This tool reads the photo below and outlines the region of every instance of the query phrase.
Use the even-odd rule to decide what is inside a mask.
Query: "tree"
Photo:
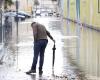
[[[34,2],[34,6],[35,4],[36,6],[39,5],[39,1],[37,0],[35,0]]]
[[[4,9],[7,9],[9,5],[10,7],[13,3],[14,4],[12,0],[5,0],[4,5]]]
[[[35,7],[36,5],[36,11],[37,9],[38,4],[39,6],[39,1],[37,0],[35,0],[34,3]]]

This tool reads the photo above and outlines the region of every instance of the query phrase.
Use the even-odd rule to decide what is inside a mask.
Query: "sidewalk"
[[[49,38],[49,41],[45,52],[45,56],[43,70],[43,74],[41,75],[38,74],[38,63],[37,66],[37,73],[32,75],[26,75],[25,72],[29,70],[31,66],[33,57],[33,41],[32,30],[30,26],[30,23],[34,20],[29,20],[25,22],[21,22],[19,25],[19,31],[18,44],[13,43],[13,39],[12,42],[9,46],[6,52],[7,52],[7,54],[5,58],[4,63],[3,65],[0,65],[0,80],[86,80],[81,78],[82,75],[81,74],[76,66],[71,66],[71,64],[67,57],[68,57],[67,52],[66,45],[65,45],[63,36],[61,32],[61,21],[58,19],[51,20],[47,19],[40,19],[42,20],[36,19],[36,21],[42,21],[42,23],[44,23],[46,27],[50,32],[52,34],[56,41],[56,46],[55,59],[54,72],[52,69],[52,56],[53,50],[52,52],[53,43]]]

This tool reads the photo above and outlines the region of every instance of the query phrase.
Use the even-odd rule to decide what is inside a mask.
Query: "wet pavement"
[[[62,20],[58,18],[38,18],[34,19],[30,19],[25,21],[26,22],[21,22],[19,23],[18,34],[18,38],[14,35],[16,31],[13,31],[12,41],[11,39],[8,43],[9,44],[5,46],[4,51],[5,55],[3,59],[3,64],[0,65],[0,80],[87,80],[84,75],[83,71],[80,70],[76,64],[72,64],[69,59],[71,57],[67,54],[68,52],[68,50],[65,44],[66,43],[66,39],[77,39],[77,36],[69,37],[67,37],[63,34],[64,30],[63,32],[61,25],[62,27]],[[52,69],[52,56],[53,50],[52,52],[53,43],[49,38],[49,41],[47,47],[45,51],[45,56],[43,70],[43,74],[41,75],[38,74],[38,63],[37,66],[37,72],[36,74],[28,75],[25,72],[29,70],[31,66],[32,62],[33,54],[33,41],[32,30],[30,26],[30,25],[33,20],[37,21],[45,25],[46,27],[50,32],[53,36],[56,41],[56,47],[55,58],[55,62],[54,69]],[[18,40],[16,43],[16,39]]]

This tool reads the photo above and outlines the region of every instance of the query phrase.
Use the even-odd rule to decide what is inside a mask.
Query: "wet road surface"
[[[6,53],[3,60],[3,64],[1,65],[0,66],[0,80],[86,80],[84,73],[78,68],[76,64],[73,64],[72,66],[72,62],[70,62],[68,58],[70,58],[71,57],[67,54],[68,52],[68,50],[65,44],[67,39],[73,39],[73,40],[77,39],[77,36],[70,37],[66,37],[63,33],[64,32],[61,26],[62,26],[62,22],[61,19],[59,19],[53,18],[55,19],[47,18],[38,18],[36,19],[31,19],[24,22],[20,22],[19,25],[17,43],[16,42],[16,36],[13,36],[12,40],[8,43],[8,46],[5,46],[4,51],[4,53]],[[29,70],[31,66],[32,62],[33,54],[33,40],[32,31],[30,25],[33,20],[37,21],[45,25],[47,29],[48,29],[53,36],[56,41],[56,49],[54,70],[52,70],[52,56],[53,50],[52,52],[53,43],[49,38],[49,40],[45,53],[44,65],[43,70],[43,74],[41,75],[38,74],[38,63],[37,66],[37,73],[32,75],[26,75],[25,72]]]

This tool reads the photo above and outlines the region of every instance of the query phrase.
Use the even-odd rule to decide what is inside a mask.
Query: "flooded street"
[[[18,37],[16,37],[16,29],[13,30],[12,41],[11,39],[8,43],[8,46],[5,46],[4,51],[5,55],[3,60],[3,64],[1,65],[0,66],[0,80],[89,80],[99,80],[100,78],[100,49],[99,51],[100,45],[100,38],[99,36],[100,32],[86,28],[82,26],[80,26],[80,36],[77,36],[77,31],[76,24],[72,23],[67,24],[67,22],[66,20],[62,20],[58,18],[34,18],[36,19],[31,19],[27,20],[24,22],[20,22],[18,28]],[[29,70],[31,66],[33,57],[33,43],[34,45],[32,30],[30,26],[30,25],[32,21],[36,21],[41,23],[44,24],[56,41],[56,45],[55,60],[54,70],[52,70],[52,55],[53,51],[52,50],[53,46],[53,42],[49,39],[48,39],[49,41],[45,52],[45,56],[43,70],[43,75],[40,76],[38,73],[38,67],[37,69],[37,73],[34,75],[26,75],[25,72]],[[78,38],[80,40],[77,42]],[[85,78],[87,77],[88,79]]]
[[[100,46],[100,36],[99,38],[100,32],[87,28],[88,27],[78,26],[80,27],[80,31],[79,35],[80,33],[80,38],[79,42],[75,41],[78,40],[74,38],[69,40],[65,40],[65,45],[67,46],[68,54],[70,57],[72,62],[76,63],[77,67],[78,65],[82,71],[84,71],[89,80],[100,80],[100,67],[99,69],[100,65],[100,48],[99,50]],[[68,22],[64,21],[64,29],[62,30],[66,30],[68,31],[63,31],[64,36],[65,35],[69,33],[70,36],[77,36],[77,31],[76,29],[77,25],[73,23],[65,24]],[[76,50],[79,50],[79,53],[76,52]],[[77,44],[79,44],[78,48],[77,45]],[[66,42],[68,41],[69,43]],[[69,29],[68,27],[69,25]]]

